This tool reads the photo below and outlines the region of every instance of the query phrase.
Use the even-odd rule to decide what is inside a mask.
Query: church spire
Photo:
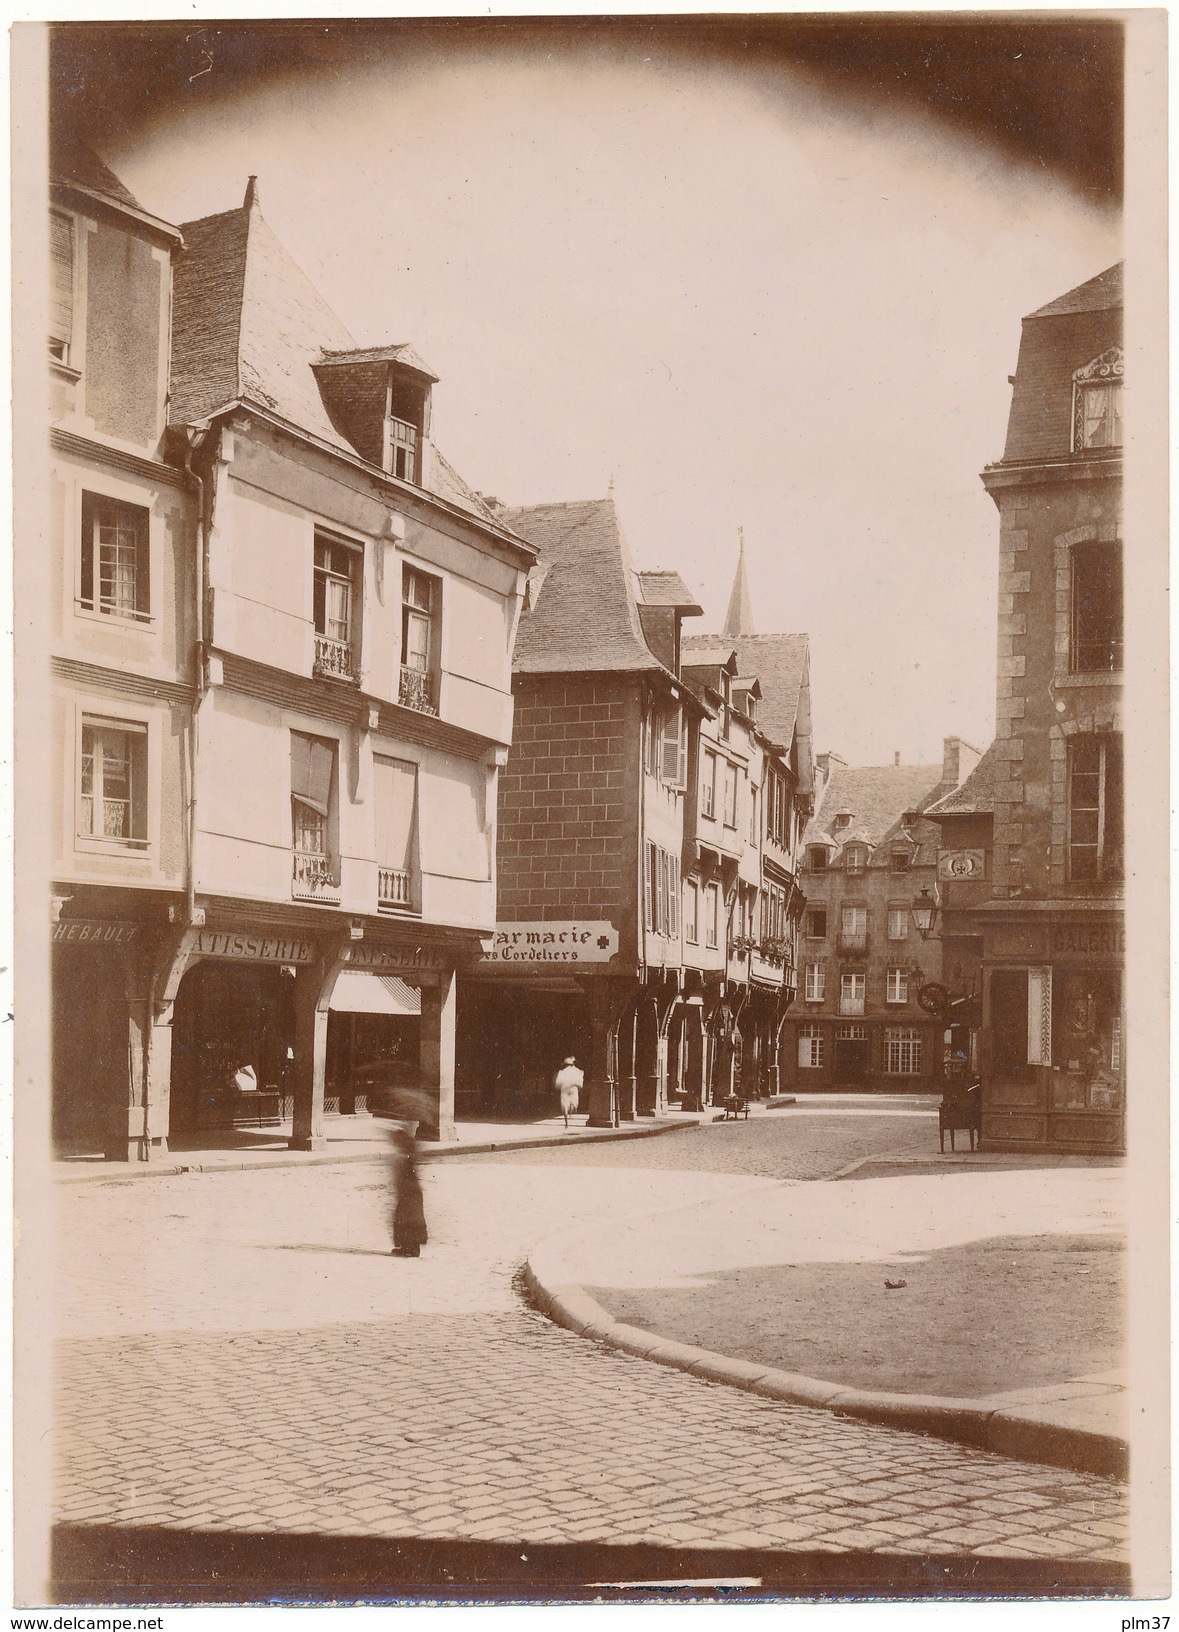
[[[724,639],[754,634],[751,599],[746,572],[744,530],[739,527],[739,556],[727,613],[722,633]]]

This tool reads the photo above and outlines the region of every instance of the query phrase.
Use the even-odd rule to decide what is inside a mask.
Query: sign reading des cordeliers
[[[608,962],[618,951],[618,931],[610,921],[539,921],[498,924],[491,951],[483,956],[485,962],[530,965],[558,963],[565,964],[598,964]]]

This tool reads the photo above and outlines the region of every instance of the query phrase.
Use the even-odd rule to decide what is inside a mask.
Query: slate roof
[[[806,634],[769,634],[726,637],[714,635],[684,636],[681,645],[684,663],[723,663],[731,652],[737,653],[738,674],[758,677],[763,695],[758,710],[757,727],[773,742],[789,748],[794,736],[808,664],[809,638]]]
[[[355,361],[357,349],[351,335],[263,219],[252,183],[244,206],[183,225],[185,250],[174,259],[173,334],[170,418],[176,425],[202,420],[240,399],[257,404],[324,442],[355,456],[355,450],[332,425],[313,372],[346,352]],[[428,490],[481,519],[503,523],[454,470],[434,446]],[[371,348],[377,358],[389,350],[412,355],[414,368],[429,372],[410,347]]]
[[[1039,318],[1119,308],[1123,305],[1123,263],[1120,262],[1033,312],[1030,317]]]
[[[513,662],[514,673],[534,673],[666,671],[644,641],[634,596],[635,575],[612,497],[607,499],[501,508],[496,517],[537,549],[544,573],[534,609],[521,614]]]
[[[636,574],[638,598],[645,606],[677,608],[691,615],[701,615],[702,609],[678,573],[664,570],[641,571]]]
[[[900,826],[906,811],[922,811],[936,793],[949,793],[942,785],[942,764],[921,766],[840,767],[835,770],[822,793],[815,812],[804,833],[803,843],[828,842],[838,850],[853,837],[877,847]],[[853,822],[836,835],[829,830],[836,814],[850,810]]]
[[[389,345],[340,351],[325,351],[317,361],[317,366],[324,367],[362,363],[391,361],[400,363],[436,383],[439,378],[409,343],[395,343]]]
[[[964,782],[945,797],[929,807],[926,814],[935,819],[944,815],[992,814],[994,809],[994,791],[999,778],[1000,763],[996,753],[996,745],[992,743]]]
[[[51,132],[50,141],[49,168],[51,182],[66,185],[74,184],[100,194],[116,203],[128,206],[142,213],[144,208],[120,180],[98,157],[91,149],[67,132],[56,129]]]

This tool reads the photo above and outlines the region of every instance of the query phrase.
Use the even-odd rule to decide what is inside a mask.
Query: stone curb
[[[191,1174],[209,1174],[272,1170],[296,1167],[388,1161],[387,1152],[379,1146],[370,1151],[341,1153],[291,1152],[268,1160],[248,1158],[233,1162],[172,1161],[145,1164],[133,1172],[108,1173],[100,1162],[83,1169],[55,1173],[54,1181],[65,1184],[100,1182],[110,1184],[138,1182],[143,1179]],[[651,1137],[710,1124],[695,1121],[659,1123],[653,1126],[590,1131],[534,1139],[491,1141],[474,1144],[455,1143],[420,1150],[419,1159],[424,1162],[470,1155],[585,1145]]]
[[[1118,1436],[1035,1418],[1025,1406],[993,1397],[973,1400],[861,1390],[682,1344],[616,1320],[571,1278],[555,1241],[542,1243],[530,1252],[523,1267],[524,1280],[534,1304],[559,1325],[606,1346],[713,1381],[788,1403],[831,1410],[834,1414],[937,1437],[1011,1457],[1125,1481],[1129,1474],[1129,1446]]]

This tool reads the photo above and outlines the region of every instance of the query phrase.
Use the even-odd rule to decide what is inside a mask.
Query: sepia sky
[[[1120,258],[1120,221],[1109,190],[1031,141],[1004,141],[1001,121],[950,119],[934,99],[894,94],[781,52],[689,46],[633,30],[409,28],[316,38],[311,49],[268,51],[262,24],[251,27],[252,58],[221,74],[217,41],[173,94],[119,98],[109,50],[89,78],[95,146],[146,207],[177,223],[240,205],[248,174],[258,175],[263,214],[360,344],[410,340],[436,371],[435,439],[470,484],[513,504],[604,496],[610,480],[638,567],[676,566],[706,608],[694,629],[720,628],[743,525],[757,630],[809,632],[816,742],[855,763],[940,759],[942,736],[957,732],[983,748],[993,730],[997,519],[977,473],[1001,454],[1022,316]]]

